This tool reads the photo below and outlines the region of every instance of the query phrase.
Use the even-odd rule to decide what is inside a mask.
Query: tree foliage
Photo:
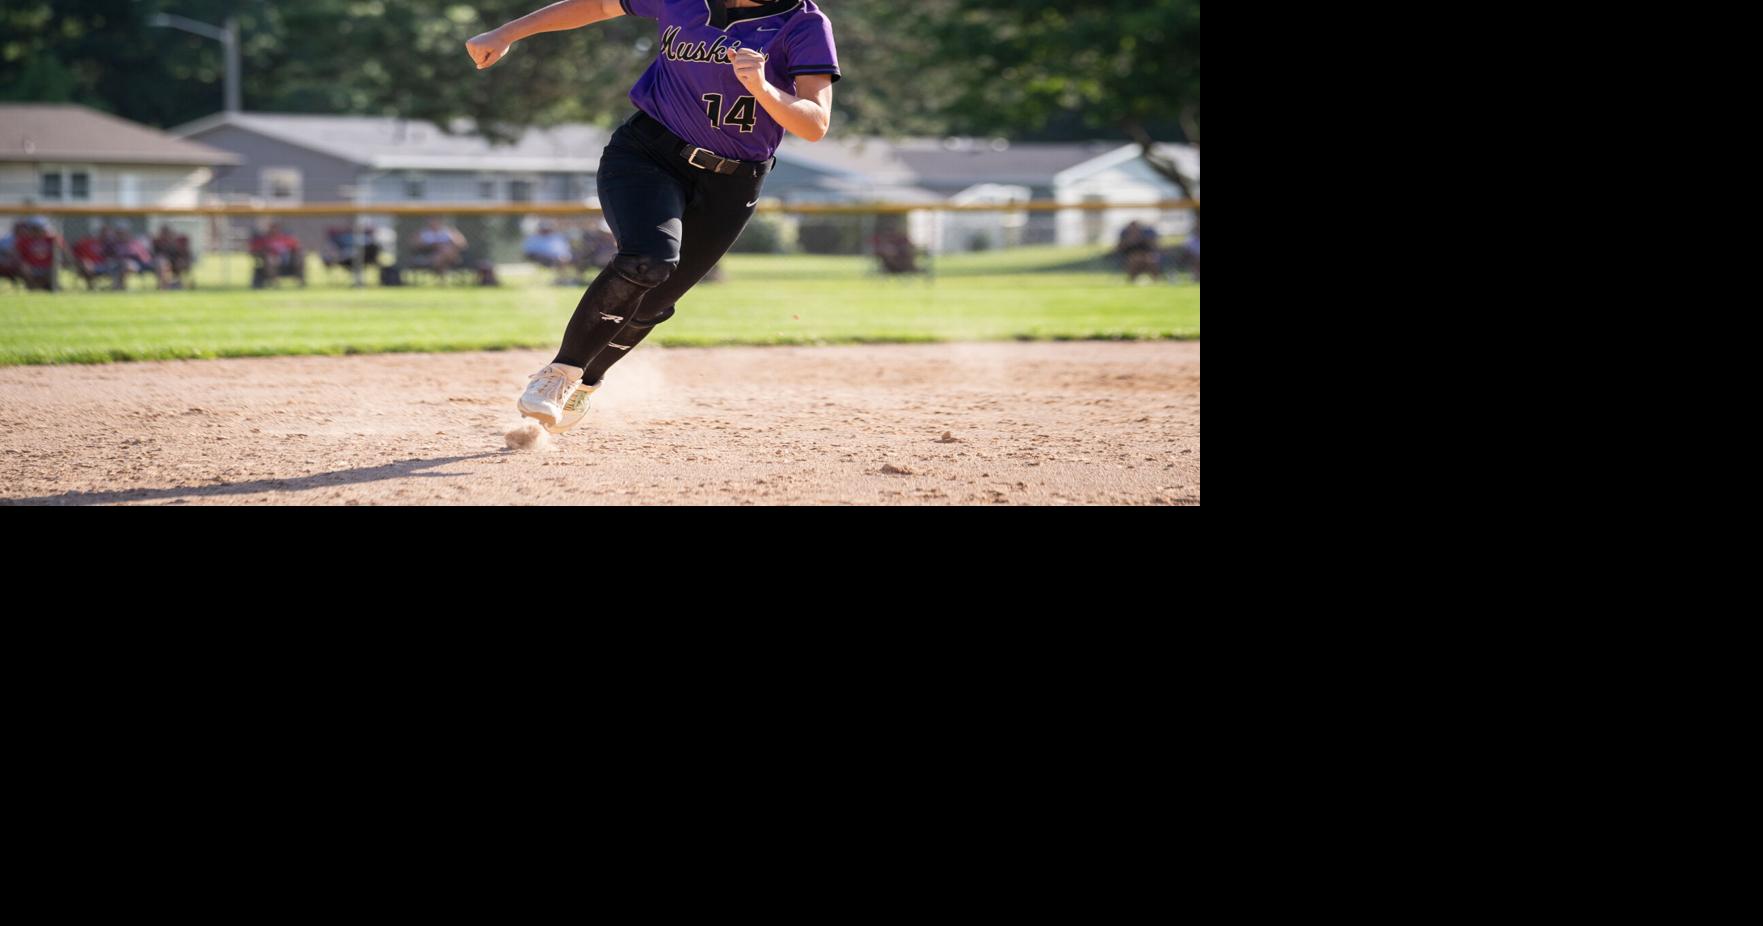
[[[494,68],[478,72],[463,51],[464,39],[542,5],[543,0],[119,0],[8,0],[0,9],[0,100],[78,101],[146,124],[171,127],[221,109],[224,59],[219,43],[179,31],[147,26],[148,17],[164,11],[215,24],[236,15],[241,25],[245,106],[248,110],[399,115],[445,125],[463,116],[492,136],[505,137],[526,125],[578,120],[609,122],[628,112],[627,89],[655,54],[655,26],[646,20],[623,18],[577,31],[530,37]],[[835,23],[846,78],[835,87],[835,125],[844,132],[891,134],[996,134],[1016,138],[1072,138],[1119,132],[1149,145],[1152,140],[1199,140],[1199,0],[1088,0],[1081,2],[954,0],[817,0]]]
[[[1140,144],[1149,163],[1195,199],[1194,179],[1183,176],[1174,163],[1156,154],[1157,141],[1200,141],[1200,0],[1090,0],[1081,4],[1041,0],[1004,4],[973,0],[952,0],[952,9],[934,10],[936,42],[922,50],[920,70],[942,67],[948,58],[960,55],[961,67],[983,78],[959,81],[957,94],[940,104],[947,119],[964,127],[1016,135],[1075,117],[1089,127],[1120,132]]]

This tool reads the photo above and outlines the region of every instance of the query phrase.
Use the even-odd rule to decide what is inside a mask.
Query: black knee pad
[[[652,328],[670,319],[675,313],[675,306],[668,306],[656,311],[652,311],[646,307],[642,308],[631,321],[632,325],[644,328]]]
[[[615,257],[610,266],[617,274],[630,282],[648,289],[652,289],[669,279],[678,261],[668,261],[645,257],[620,254]]]

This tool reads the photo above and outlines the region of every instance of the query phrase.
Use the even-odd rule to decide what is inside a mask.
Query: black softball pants
[[[618,255],[585,292],[568,326],[556,362],[585,368],[584,382],[593,383],[675,311],[676,302],[721,260],[753,215],[765,175],[773,163],[744,162],[735,174],[718,174],[692,166],[681,152],[684,142],[651,117],[639,112],[617,129],[603,153],[598,176],[598,190],[604,214],[619,247]]]

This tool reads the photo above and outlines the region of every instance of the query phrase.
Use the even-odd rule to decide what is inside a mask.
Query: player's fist
[[[765,85],[764,68],[767,58],[766,54],[747,48],[742,48],[730,55],[730,61],[737,78],[745,88],[757,95],[762,92]]]
[[[478,69],[485,69],[493,65],[506,55],[512,44],[503,37],[498,29],[477,36],[467,41],[466,46],[467,50]]]

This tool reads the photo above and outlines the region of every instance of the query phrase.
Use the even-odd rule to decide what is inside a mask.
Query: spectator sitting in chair
[[[251,237],[248,249],[254,263],[253,270],[252,285],[254,289],[261,289],[273,284],[278,261],[272,251],[271,242],[271,232],[265,228],[257,231]]]
[[[578,252],[580,265],[584,270],[588,268],[599,269],[608,266],[617,255],[619,244],[608,226],[603,219],[594,229],[583,229]]]
[[[71,256],[58,234],[50,227],[46,219],[34,217],[20,223],[15,229],[14,247],[20,270],[27,288],[51,291],[60,289],[55,274],[57,250],[71,262]]]
[[[158,274],[161,289],[180,289],[184,287],[193,265],[193,254],[188,237],[178,234],[169,226],[162,226],[158,234],[152,241],[151,248]]]
[[[0,238],[0,280],[4,280],[16,286],[25,283],[24,267],[18,256],[16,245],[21,225],[16,223],[12,231]]]
[[[305,286],[305,253],[301,242],[282,225],[278,223],[271,227],[271,249],[281,257],[282,265],[278,271],[279,275],[297,277]]]
[[[569,240],[557,231],[548,221],[540,225],[537,233],[528,237],[523,244],[523,254],[526,259],[548,269],[559,271],[557,283],[561,285],[571,282],[561,275],[574,266],[574,256]]]
[[[355,270],[358,254],[366,267],[378,266],[380,257],[380,248],[373,225],[364,225],[358,236],[353,227],[341,226],[329,228],[326,233],[326,243],[322,257],[327,267]]]
[[[872,240],[874,252],[881,265],[883,272],[892,274],[915,273],[920,272],[917,263],[917,249],[907,234],[898,229],[889,229],[877,233]]]
[[[449,271],[461,265],[464,251],[468,244],[467,240],[457,229],[447,225],[438,217],[430,220],[426,228],[420,233],[416,252],[438,276],[444,278]]]
[[[125,272],[145,275],[156,271],[156,263],[153,256],[151,239],[144,235],[135,235],[127,226],[117,225],[115,229],[114,256],[121,264]]]
[[[1141,275],[1159,279],[1163,278],[1157,233],[1154,229],[1135,220],[1121,231],[1117,251],[1123,258],[1124,268],[1131,282],[1136,282]]]
[[[253,238],[250,249],[258,264],[254,280],[254,287],[272,286],[277,279],[284,276],[296,277],[302,286],[306,286],[305,269],[305,255],[297,238],[287,233],[283,226],[277,223],[271,225],[268,232]]]
[[[127,283],[126,275],[134,269],[129,259],[127,244],[129,237],[127,229],[121,226],[112,224],[103,224],[97,234],[102,247],[102,253],[105,266],[102,272],[112,276],[112,289],[126,289]]]
[[[97,233],[89,233],[76,240],[72,246],[73,268],[85,282],[90,290],[95,289],[97,279],[102,276],[110,277],[113,289],[123,289],[121,263],[111,256],[111,243],[104,238],[108,228],[100,228]]]

